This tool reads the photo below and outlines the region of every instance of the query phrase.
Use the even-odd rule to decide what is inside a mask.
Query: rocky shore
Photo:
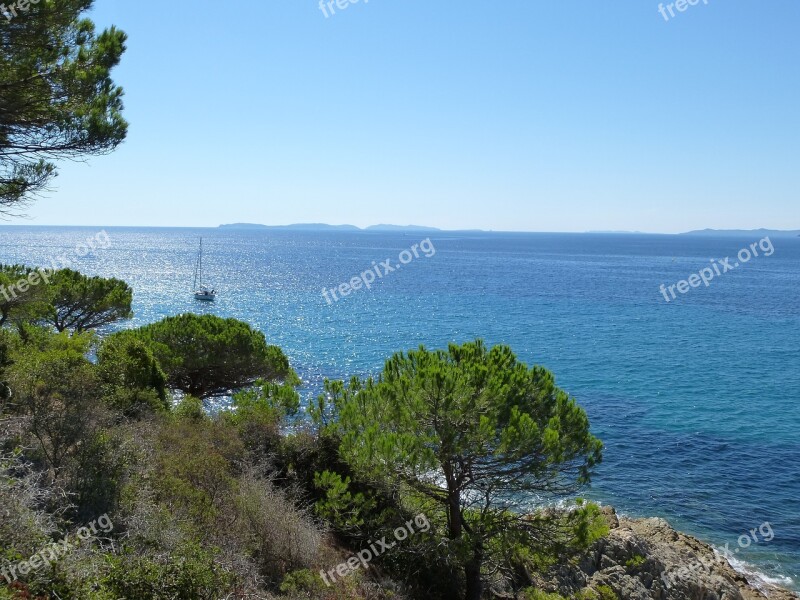
[[[623,600],[800,600],[800,594],[753,580],[738,572],[710,546],[691,536],[676,531],[665,520],[657,518],[637,519],[618,517],[613,508],[605,507],[604,511],[610,527],[609,535],[598,541],[579,562],[559,566],[551,578],[537,582],[542,588],[568,597],[585,588],[599,589],[610,588]]]

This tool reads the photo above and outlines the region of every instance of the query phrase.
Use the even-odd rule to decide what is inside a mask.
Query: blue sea
[[[774,254],[752,259],[667,303],[658,286],[676,284],[717,260],[732,257],[761,238],[619,234],[580,234],[309,232],[264,230],[107,228],[111,247],[92,251],[85,244],[100,228],[0,227],[0,261],[49,266],[61,254],[82,272],[125,279],[135,288],[133,326],[189,311],[239,318],[264,331],[270,341],[283,347],[306,384],[302,394],[311,399],[325,379],[377,373],[391,353],[424,345],[435,348],[480,337],[490,344],[509,344],[522,360],[547,366],[588,411],[594,431],[605,443],[605,460],[586,495],[632,516],[662,516],[680,529],[718,545],[728,545],[741,569],[755,568],[773,581],[798,589],[800,571],[800,238],[772,238]],[[403,252],[429,236],[436,253],[429,257],[422,252],[373,284],[328,304],[323,294],[389,258],[393,268]],[[190,291],[199,237],[204,237],[206,280],[215,286],[220,296],[214,305],[195,302]],[[745,545],[742,536],[768,522],[775,539]]]

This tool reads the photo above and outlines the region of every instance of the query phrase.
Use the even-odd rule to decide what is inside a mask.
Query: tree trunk
[[[479,541],[477,547],[473,547],[471,559],[464,565],[466,587],[465,600],[481,600],[483,593],[483,582],[481,574],[481,568],[483,561],[483,548]],[[448,487],[450,491],[448,501],[449,535],[453,540],[462,538],[465,528],[469,531],[465,526],[464,520],[461,511],[460,496],[458,492],[454,491],[449,476],[449,471],[445,471],[448,475]]]
[[[481,575],[481,561],[476,557],[465,565],[466,589],[465,600],[481,600],[483,589],[483,581]]]
[[[460,499],[458,495],[451,493],[448,502],[449,530],[451,540],[452,539],[457,539],[462,536],[463,526],[460,509]]]

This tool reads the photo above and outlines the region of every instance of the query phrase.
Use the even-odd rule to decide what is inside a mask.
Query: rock
[[[579,560],[560,565],[548,580],[542,581],[543,588],[555,590],[567,598],[586,586],[596,590],[600,586],[609,586],[622,600],[799,600],[800,595],[783,589],[753,582],[737,571],[708,545],[693,537],[676,531],[665,520],[657,518],[641,519],[619,518],[613,508],[603,507],[603,514],[610,528],[609,534],[594,544]]]
[[[619,525],[619,521],[617,516],[616,511],[613,507],[609,506],[602,506],[601,509],[601,513],[605,519],[610,529],[616,529]]]

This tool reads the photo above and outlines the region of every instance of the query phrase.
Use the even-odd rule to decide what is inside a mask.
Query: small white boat
[[[195,292],[194,296],[196,300],[207,301],[214,301],[216,298],[216,293],[214,289],[210,290],[206,288],[201,288]]]
[[[214,301],[216,298],[216,291],[203,283],[202,257],[203,251],[201,237],[200,242],[200,247],[195,268],[194,281],[193,287],[194,291],[194,299],[201,301]]]

